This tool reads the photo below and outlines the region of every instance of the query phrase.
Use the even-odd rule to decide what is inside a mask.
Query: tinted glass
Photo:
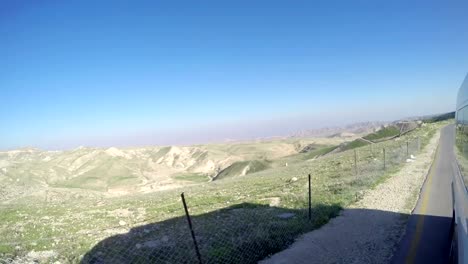
[[[468,74],[459,91],[457,101],[456,126],[456,153],[459,165],[464,178],[465,186],[468,182]]]

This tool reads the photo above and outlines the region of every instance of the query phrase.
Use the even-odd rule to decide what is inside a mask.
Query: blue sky
[[[262,1],[3,1],[0,10],[0,132],[0,149],[32,146],[49,149],[72,148],[80,145],[97,146],[119,146],[169,144],[182,144],[283,135],[297,130],[370,120],[389,120],[410,116],[454,110],[456,93],[468,70],[468,1]]]

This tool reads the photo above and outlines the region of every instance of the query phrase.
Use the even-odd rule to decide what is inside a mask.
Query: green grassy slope
[[[377,141],[389,138],[396,136],[400,134],[400,130],[398,127],[394,126],[388,126],[374,133],[372,133],[364,137],[363,138],[370,141]]]
[[[243,176],[246,174],[250,174],[265,170],[271,167],[269,162],[268,161],[260,160],[253,160],[249,161],[244,161],[236,162],[220,172],[216,177],[215,180],[219,180],[234,177]]]
[[[400,129],[396,126],[389,126],[384,128],[383,128],[376,132],[367,135],[362,138],[365,139],[365,140],[359,139],[354,140],[348,143],[346,143],[341,146],[340,147],[341,151],[344,151],[354,149],[365,146],[370,144],[371,143],[364,141],[366,140],[371,141],[374,142],[384,141],[396,136],[400,134]]]
[[[359,139],[357,139],[355,140],[345,144],[342,146],[340,148],[341,151],[345,151],[354,149],[362,147],[371,144],[367,142]]]
[[[121,158],[109,158],[104,162],[79,176],[54,184],[58,187],[79,188],[101,191],[105,191],[109,188],[135,185],[141,182],[138,177],[133,174],[133,171],[126,167]]]

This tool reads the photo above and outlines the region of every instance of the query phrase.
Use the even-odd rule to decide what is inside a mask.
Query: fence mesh
[[[106,263],[254,263],[288,247],[302,234],[315,229],[328,222],[330,218],[335,217],[344,206],[360,199],[363,191],[401,167],[403,163],[411,162],[433,134],[426,133],[415,136],[406,136],[393,140],[308,160],[298,165],[278,166],[276,169],[241,179],[228,179],[185,190],[186,201],[197,245],[192,237],[180,195],[170,191],[157,201],[143,200],[149,213],[154,209],[153,218],[143,219],[128,219],[124,226],[120,225],[86,233],[72,233],[68,235],[70,252],[59,252],[55,259],[61,262]],[[0,248],[17,248],[17,254],[3,254],[1,263],[15,263],[28,258],[22,257],[16,241],[0,243]],[[61,245],[61,238],[53,235],[42,234],[35,242],[50,245],[56,242],[58,249]],[[100,242],[87,244],[81,238],[86,236],[93,237]],[[311,206],[309,210],[309,173],[311,177]],[[109,230],[118,230],[110,235],[105,233]]]

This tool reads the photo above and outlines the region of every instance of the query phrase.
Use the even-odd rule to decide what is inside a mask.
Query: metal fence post
[[[384,147],[383,149],[383,168],[385,171],[386,167],[386,151]]]
[[[308,186],[309,190],[308,199],[308,217],[310,221],[312,217],[311,206],[311,174],[309,174],[308,177]]]
[[[198,245],[196,239],[195,234],[193,230],[192,223],[185,200],[184,193],[181,193],[181,196],[188,223],[194,245],[194,246],[199,263],[202,264],[201,255],[199,251]]]

